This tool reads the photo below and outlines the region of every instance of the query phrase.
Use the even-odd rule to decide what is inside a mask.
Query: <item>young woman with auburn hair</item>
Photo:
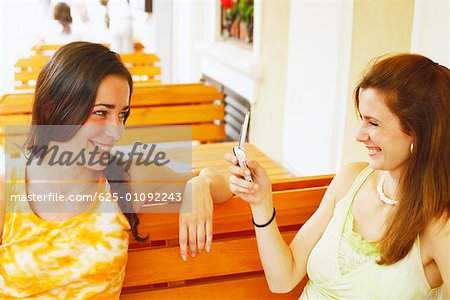
[[[135,212],[140,210],[143,202],[128,201],[127,193],[145,193],[170,192],[171,187],[159,182],[166,180],[176,181],[191,177],[191,173],[181,174],[165,166],[149,166],[133,164],[127,171],[123,164],[109,163],[105,166],[99,163],[98,157],[116,158],[110,149],[122,138],[125,123],[131,112],[130,105],[133,83],[130,74],[117,55],[102,45],[83,42],[74,42],[60,48],[45,66],[38,77],[32,113],[32,126],[28,133],[25,151],[27,160],[7,160],[6,185],[2,184],[0,192],[0,298],[57,299],[119,299],[124,276],[130,232],[135,240],[144,242],[148,238],[140,236],[138,230],[139,220]],[[188,247],[193,258],[203,249],[210,250],[212,238],[212,220],[213,202],[222,202],[231,197],[226,178],[211,170],[204,169],[186,185],[181,183],[182,190],[174,189],[181,192],[184,203],[191,201],[191,210],[180,213],[180,250],[183,261],[187,259]],[[39,150],[46,146],[57,146],[62,152],[58,152],[60,159],[66,153],[94,152],[95,158],[91,163],[77,157],[76,164],[66,165],[52,164],[50,154]],[[93,201],[65,202],[11,201],[10,195],[48,195],[55,193],[69,197],[73,195],[93,196]],[[100,200],[100,193],[117,195],[107,197],[110,201]],[[137,184],[142,181],[153,182],[148,184]]]
[[[269,287],[275,293],[289,292],[308,274],[309,280],[299,299],[404,299],[445,298],[449,296],[450,276],[450,146],[450,70],[421,55],[401,54],[376,61],[355,89],[355,105],[362,122],[356,137],[368,150],[369,163],[355,163],[345,167],[336,174],[316,212],[302,227],[289,246],[283,241],[277,226],[272,199],[270,180],[262,167],[255,161],[248,163],[255,183],[249,183],[242,179],[243,171],[236,164],[236,158],[231,154],[226,154],[226,159],[231,165],[230,189],[251,205],[260,255]]]

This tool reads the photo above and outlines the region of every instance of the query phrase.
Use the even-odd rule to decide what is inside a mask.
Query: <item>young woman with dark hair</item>
[[[251,204],[259,252],[269,287],[275,293],[289,292],[308,274],[309,280],[299,299],[416,299],[449,297],[450,275],[450,146],[450,70],[423,56],[410,54],[402,54],[389,57],[376,62],[359,83],[355,92],[355,105],[362,122],[356,137],[368,150],[369,163],[356,163],[345,167],[336,174],[316,212],[302,227],[288,246],[281,236],[275,218],[270,181],[264,169],[256,162],[248,162],[255,182],[249,183],[242,179],[243,171],[236,164],[236,158],[231,154],[226,154],[226,159],[231,165],[230,190]]]
[[[44,67],[38,78],[32,112],[32,125],[27,137],[26,148],[28,161],[22,160],[8,167],[6,181],[6,193],[0,188],[0,298],[85,299],[89,298],[118,299],[121,291],[127,257],[129,230],[136,241],[146,241],[148,237],[139,236],[139,220],[135,212],[140,210],[143,202],[130,202],[127,193],[155,193],[163,190],[169,193],[170,187],[152,179],[173,180],[186,178],[186,174],[180,174],[165,166],[149,166],[133,164],[127,171],[122,164],[110,163],[105,165],[78,160],[69,166],[52,164],[49,152],[38,151],[44,147],[58,147],[61,158],[65,153],[77,153],[88,151],[97,157],[106,156],[110,162],[115,160],[111,148],[122,138],[125,123],[130,113],[130,104],[133,85],[131,75],[119,59],[118,55],[101,45],[84,42],[76,42],[61,47]],[[180,249],[183,260],[187,260],[188,246],[193,257],[205,248],[209,251],[212,239],[212,202],[223,202],[232,196],[226,178],[211,170],[204,169],[187,183],[182,202],[191,201],[191,211],[180,213]],[[75,202],[65,201],[48,203],[37,201],[10,201],[10,195],[41,195],[50,193],[62,195],[94,195],[94,201]],[[99,201],[101,194],[115,194],[118,201]],[[137,183],[150,179],[152,184],[145,185]]]

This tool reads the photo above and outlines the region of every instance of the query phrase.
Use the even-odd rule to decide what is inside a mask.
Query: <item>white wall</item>
[[[351,60],[348,87],[347,85],[348,94],[345,117],[344,146],[342,154],[342,165],[357,161],[368,161],[367,149],[360,143],[356,142],[355,136],[360,124],[355,110],[353,93],[356,85],[360,80],[374,58],[379,57],[388,53],[403,52],[409,52],[411,45],[411,32],[413,20],[414,4],[414,0],[404,0],[400,1],[354,1],[351,47]]]
[[[257,81],[254,80],[256,93],[252,105],[252,112],[250,130],[250,142],[267,155],[278,163],[282,163],[283,157],[283,140],[284,128],[283,130],[285,108],[287,68],[289,64],[287,56],[288,50],[290,10],[291,1],[285,0],[270,0],[268,1],[260,1],[261,6],[259,10],[256,9],[257,1],[255,4],[255,12],[260,12],[255,17],[255,29],[259,21],[259,33],[254,37],[256,46],[253,50],[259,61],[258,66],[260,73]]]
[[[173,17],[172,13],[173,5],[173,0],[153,0],[153,8],[155,32],[155,53],[159,56],[161,63],[161,74],[162,83],[168,84],[172,82],[172,51],[173,47],[172,43]]]
[[[211,36],[211,29],[215,29],[214,20],[210,18],[215,8],[213,1],[197,1],[175,0],[173,7],[173,27],[172,31],[173,37],[173,44],[172,83],[190,83],[199,81],[201,77],[199,56],[197,52],[197,45],[206,40]]]
[[[413,26],[411,37],[411,52],[424,55],[441,64],[450,67],[450,1],[446,0],[432,0],[434,1],[415,0]]]
[[[310,175],[330,173],[336,172],[340,168],[343,144],[345,109],[346,105],[351,42],[353,7],[353,1],[334,2],[330,1],[291,1],[289,33],[288,62],[286,81],[286,95],[283,149],[284,165],[297,175]]]

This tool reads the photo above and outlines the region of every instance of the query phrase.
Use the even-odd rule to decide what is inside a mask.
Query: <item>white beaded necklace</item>
[[[382,175],[377,187],[377,191],[381,201],[382,201],[387,204],[392,205],[394,205],[398,203],[398,201],[387,197],[384,192],[384,186],[387,174],[387,172],[386,172]]]

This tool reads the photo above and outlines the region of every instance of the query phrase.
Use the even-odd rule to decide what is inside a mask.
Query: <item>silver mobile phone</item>
[[[241,127],[239,142],[238,146],[237,146],[233,148],[233,152],[236,157],[238,161],[239,166],[245,170],[249,170],[246,163],[246,154],[244,146],[245,146],[245,142],[249,123],[249,116],[250,112],[248,111],[245,116],[244,122]],[[245,175],[244,178],[249,182],[253,182],[251,175]]]

